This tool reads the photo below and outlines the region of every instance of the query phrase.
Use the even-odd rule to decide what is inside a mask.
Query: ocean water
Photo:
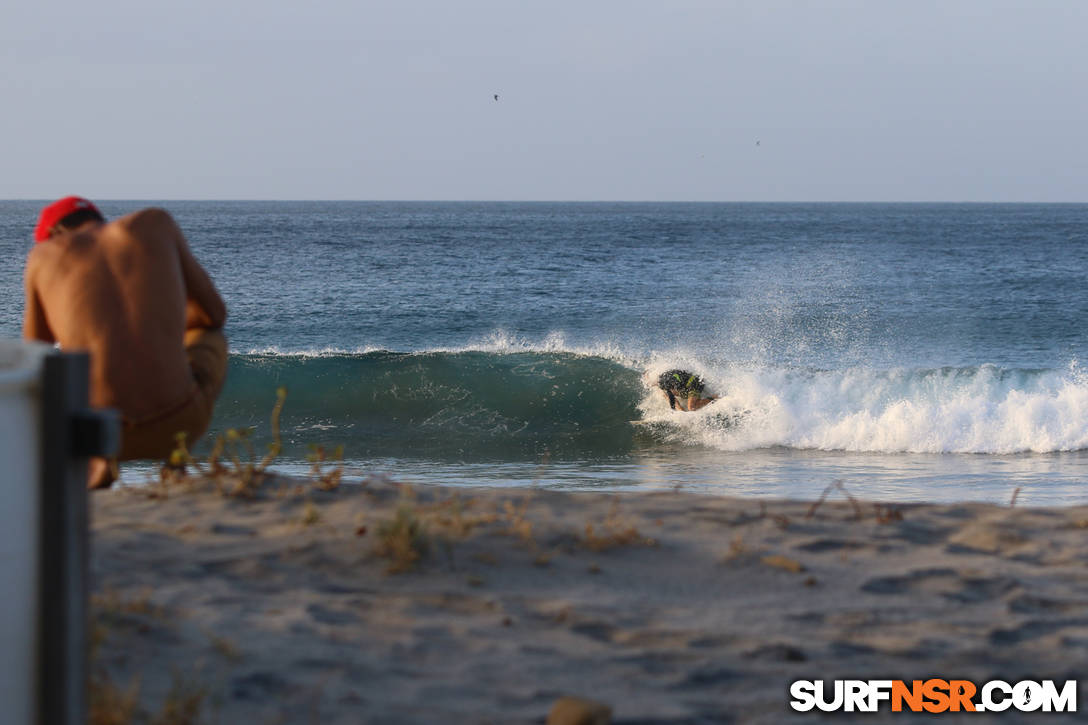
[[[212,429],[252,426],[258,451],[269,441],[269,416],[278,386],[287,386],[281,471],[303,472],[310,446],[342,447],[350,477],[387,473],[402,481],[624,490],[681,488],[693,492],[812,497],[838,479],[853,495],[886,500],[983,500],[1040,504],[1088,503],[1088,205],[204,202],[161,202],[173,213],[228,303],[232,361]],[[0,336],[20,335],[23,261],[41,202],[0,202],[1,291]],[[701,374],[721,400],[696,413],[674,412],[648,381],[672,366]],[[116,217],[149,202],[103,202],[103,212]],[[130,482],[150,469],[132,464],[124,472]]]

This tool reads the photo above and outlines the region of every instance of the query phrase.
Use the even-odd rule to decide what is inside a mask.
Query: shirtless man
[[[122,417],[122,442],[119,459],[167,458],[175,446],[175,434],[185,432],[190,443],[205,431],[226,373],[227,345],[221,330],[226,318],[226,307],[208,275],[194,257],[180,229],[168,213],[160,209],[146,209],[107,223],[91,201],[71,196],[45,207],[35,232],[35,245],[28,255],[25,272],[25,310],[23,334],[26,339],[58,343],[63,350],[83,350],[90,353],[90,405],[118,408]],[[108,487],[115,479],[115,465],[103,459],[93,459],[88,482],[90,488]]]
[[[684,370],[672,369],[661,374],[658,379],[658,386],[665,394],[669,402],[670,408],[693,412],[702,408],[716,400],[718,396],[704,396],[705,384],[699,376]]]

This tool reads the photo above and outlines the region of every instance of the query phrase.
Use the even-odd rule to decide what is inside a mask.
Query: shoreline
[[[653,475],[639,475],[640,462],[608,463],[586,471],[584,462],[461,462],[399,459],[351,460],[341,463],[345,483],[360,484],[379,475],[415,485],[448,487],[455,489],[493,488],[509,490],[547,489],[568,492],[597,492],[622,495],[681,491],[690,494],[757,500],[764,498],[812,501],[822,494],[829,482],[839,481],[851,495],[864,500],[917,504],[954,504],[972,501],[1006,506],[1012,501],[1023,507],[1088,506],[1088,492],[1080,483],[1088,477],[1088,451],[1075,454],[1085,462],[1046,467],[1037,464],[1056,454],[1027,453],[979,459],[975,454],[850,454],[842,452],[798,452],[796,463],[777,477],[760,475],[783,460],[778,452],[758,451],[729,454],[726,462],[703,466],[696,456],[696,463],[655,461]],[[160,463],[122,464],[121,487],[144,488],[158,481]],[[313,467],[310,461],[279,456],[273,466],[280,475],[305,479]],[[955,466],[942,465],[951,459]]]
[[[125,694],[146,713],[160,712],[166,702],[188,702],[209,722],[367,722],[542,723],[556,700],[565,696],[589,698],[611,707],[613,722],[773,722],[806,716],[789,710],[788,684],[794,680],[886,677],[892,679],[1075,679],[1088,653],[1088,506],[1025,508],[978,503],[881,505],[831,492],[824,502],[724,497],[710,494],[561,492],[552,490],[403,486],[381,477],[323,492],[304,479],[270,476],[252,500],[223,496],[207,483],[96,492],[92,497],[93,672],[102,693]],[[884,712],[874,717],[909,722],[911,715]]]

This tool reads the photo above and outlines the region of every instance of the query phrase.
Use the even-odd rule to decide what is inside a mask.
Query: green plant
[[[98,617],[116,617],[122,615],[144,615],[159,619],[166,619],[166,613],[164,609],[151,601],[151,589],[143,589],[137,597],[124,598],[114,589],[107,587],[102,591],[91,596],[91,603],[92,609]]]
[[[193,456],[188,447],[187,436],[183,431],[175,435],[176,447],[161,470],[160,481],[165,485],[187,479],[187,471],[190,466],[202,477],[212,479],[219,491],[225,495],[249,498],[253,496],[263,481],[268,467],[282,451],[280,420],[288,390],[281,386],[276,391],[277,398],[270,417],[270,423],[273,440],[268,445],[268,452],[259,460],[251,440],[254,427],[241,429],[231,428],[218,435],[208,456],[203,461]]]
[[[336,489],[340,484],[343,472],[343,446],[341,445],[335,448],[331,457],[327,454],[325,447],[311,444],[307,459],[311,464],[311,470],[310,474],[316,488],[327,491]],[[331,462],[331,468],[326,468],[326,465]]]
[[[147,495],[152,498],[167,498],[171,487],[186,482],[191,489],[199,482],[210,481],[222,495],[243,498],[253,498],[267,477],[269,466],[282,454],[283,446],[280,421],[287,395],[287,388],[280,386],[276,392],[276,400],[270,416],[271,441],[265,454],[259,459],[252,438],[256,427],[230,428],[217,435],[207,456],[202,458],[194,456],[190,450],[187,433],[176,433],[174,450],[160,468],[159,484],[148,488]],[[307,459],[311,465],[310,476],[312,488],[325,491],[335,490],[341,483],[344,470],[343,461],[343,445],[330,450],[324,446],[310,444]]]
[[[475,505],[475,499],[462,500],[459,495],[455,494],[450,500],[432,505],[429,509],[429,521],[435,528],[440,530],[450,538],[457,539],[463,539],[471,534],[475,528],[487,524],[493,523],[497,517],[494,513],[468,513]]]
[[[115,685],[105,670],[100,668],[93,673],[88,683],[88,706],[87,721],[88,725],[129,725],[133,720],[138,710],[140,683],[135,677],[126,689],[122,689]]]
[[[105,668],[99,665],[94,668],[87,684],[88,704],[87,725],[132,725],[137,722],[149,725],[196,725],[202,721],[201,714],[208,690],[194,681],[185,680],[176,670],[173,674],[171,687],[163,701],[159,712],[151,715],[139,704],[141,685],[140,677],[134,677],[127,688],[123,689],[114,684]]]
[[[200,721],[200,713],[207,694],[206,688],[184,678],[175,671],[171,687],[163,703],[161,711],[150,719],[150,725],[193,725]]]
[[[503,506],[506,518],[507,527],[506,534],[517,537],[535,549],[535,542],[533,537],[532,524],[525,516],[529,503],[529,498],[527,497],[522,500],[520,507],[509,501],[504,502]]]
[[[322,519],[319,511],[312,501],[306,500],[304,507],[302,520],[302,524],[306,526],[310,526],[317,523]]]
[[[389,559],[388,573],[401,573],[411,570],[420,558],[426,554],[429,546],[425,525],[417,515],[414,507],[405,502],[399,505],[393,519],[380,523],[377,530],[378,536],[375,551],[379,556]]]
[[[591,550],[597,552],[613,548],[641,543],[651,545],[655,543],[652,539],[644,539],[634,525],[622,519],[619,515],[617,503],[614,499],[608,513],[598,526],[589,521],[585,526],[581,541],[582,545]]]
[[[225,637],[221,637],[211,632],[206,632],[213,649],[225,658],[234,661],[241,659],[241,655],[239,649],[233,641]]]

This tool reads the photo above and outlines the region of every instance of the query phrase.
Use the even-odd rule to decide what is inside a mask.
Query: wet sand
[[[817,719],[789,710],[789,683],[798,679],[1078,679],[1088,658],[1088,507],[1036,508],[967,504],[878,506],[832,490],[823,503],[717,497],[682,492],[604,494],[537,490],[407,487],[382,478],[323,492],[298,479],[272,478],[250,500],[223,496],[207,484],[175,486],[153,499],[150,489],[118,489],[92,495],[94,678],[101,693],[128,693],[147,714],[161,712],[165,703],[187,702],[207,723],[542,723],[560,696],[582,696],[611,707],[613,723],[781,722]],[[912,715],[885,713],[864,720],[911,722]],[[1025,716],[1007,712],[1000,722],[1017,722]]]

